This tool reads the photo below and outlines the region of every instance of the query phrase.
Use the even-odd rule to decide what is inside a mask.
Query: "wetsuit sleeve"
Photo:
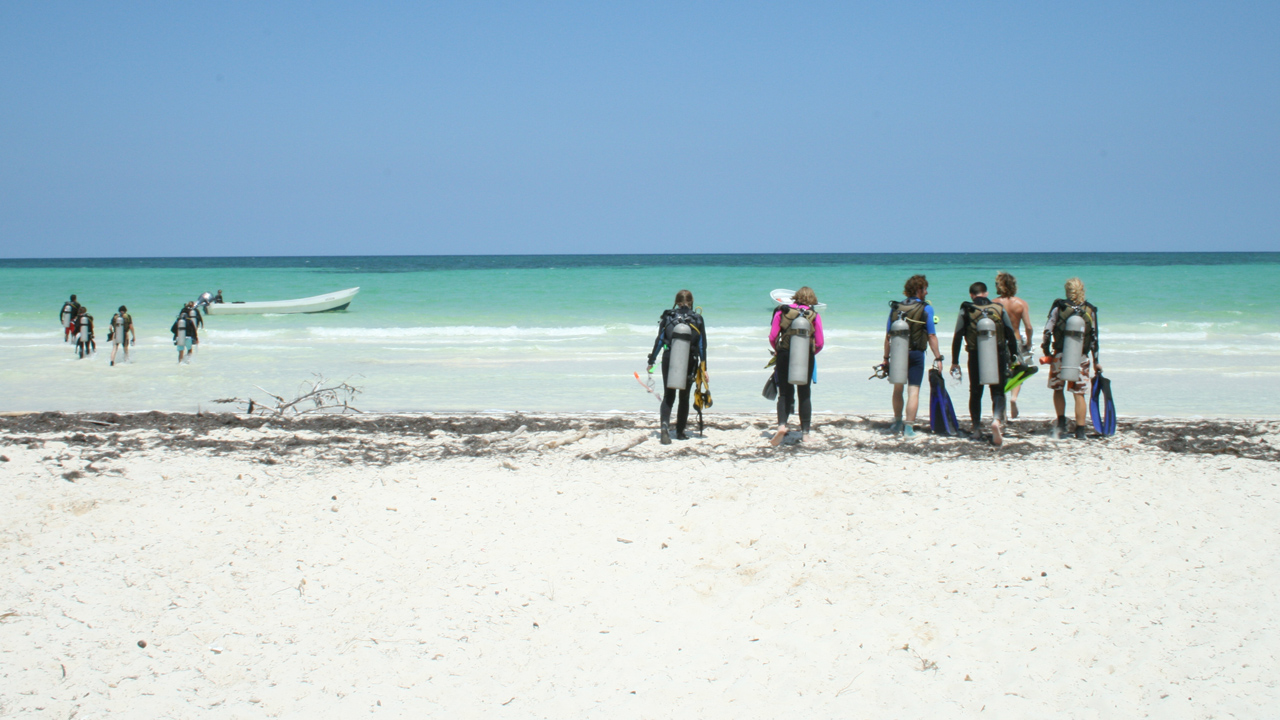
[[[779,310],[775,311],[772,320],[769,338],[770,346],[776,349],[778,337],[780,332],[780,318],[782,311],[781,307]]]
[[[1051,307],[1046,324],[1043,330],[1041,347],[1044,355],[1049,357],[1052,353],[1052,335],[1054,326],[1056,322],[1058,310],[1058,304],[1056,303]]]
[[[952,347],[952,365],[958,365],[961,345],[964,335],[966,319],[966,315],[963,310],[959,313],[953,334]]]
[[[657,336],[653,347],[647,359],[647,365],[653,366],[658,355],[664,344],[666,323],[664,323],[665,317],[659,319],[659,327]]]
[[[1098,311],[1096,307],[1092,307],[1093,311],[1094,321],[1092,331],[1092,353],[1094,366],[1098,364],[1099,348],[1099,332]]]
[[[697,325],[699,332],[699,357],[705,364],[707,360],[707,347],[708,349],[707,337],[704,319],[699,318]]]
[[[926,335],[936,335],[935,317],[933,307],[930,305],[926,305],[925,309],[926,325]]]
[[[814,343],[815,347],[814,351],[815,355],[822,350],[824,343],[824,339],[823,328],[820,316],[815,310],[814,321]]]

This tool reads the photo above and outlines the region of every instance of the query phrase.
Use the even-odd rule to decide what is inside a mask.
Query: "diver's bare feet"
[[[1010,401],[1010,418],[1013,419],[1018,417],[1019,415],[1017,403],[1016,401]]]
[[[771,446],[776,447],[780,445],[787,434],[787,426],[783,423],[778,429],[773,436],[770,441]]]
[[[997,447],[1002,446],[1003,440],[1001,425],[999,421],[993,421],[991,426],[992,434],[992,444]]]

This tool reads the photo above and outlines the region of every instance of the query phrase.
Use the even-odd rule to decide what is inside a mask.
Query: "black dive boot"
[[[1074,434],[1075,438],[1079,440],[1087,440],[1087,431],[1085,427],[1081,425],[1077,424]]]
[[[1059,416],[1055,424],[1051,427],[1050,434],[1051,439],[1056,440],[1060,440],[1067,434],[1066,421],[1065,416]]]
[[[660,444],[667,445],[671,444],[670,428],[668,423],[662,423],[660,434]]]

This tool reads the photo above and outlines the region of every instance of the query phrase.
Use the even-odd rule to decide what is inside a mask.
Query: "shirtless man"
[[[1014,361],[1029,365],[1033,365],[1030,361],[1029,354],[1033,336],[1033,328],[1029,318],[1029,305],[1017,295],[1017,282],[1015,277],[1001,270],[996,277],[996,285],[998,296],[994,302],[1003,306],[1015,329],[1015,336],[1018,342],[1018,357]],[[1009,418],[1017,418],[1019,414],[1017,403],[1021,385],[1013,387],[1009,397],[1010,409]],[[1025,340],[1021,331],[1025,330]]]

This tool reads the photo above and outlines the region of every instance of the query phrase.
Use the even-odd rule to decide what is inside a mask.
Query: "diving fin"
[[[948,436],[954,436],[959,435],[960,429],[953,405],[945,387],[945,380],[939,370],[932,367],[929,371],[930,399],[930,429],[936,434]]]
[[[1038,371],[1038,367],[1020,362],[1012,366],[1009,380],[1005,384],[1004,391],[1007,393],[1024,382]]]
[[[1116,427],[1115,409],[1109,380],[1099,373],[1093,382],[1090,401],[1090,416],[1094,428],[1100,435],[1108,437],[1114,435]],[[1100,413],[1100,398],[1102,402]]]

